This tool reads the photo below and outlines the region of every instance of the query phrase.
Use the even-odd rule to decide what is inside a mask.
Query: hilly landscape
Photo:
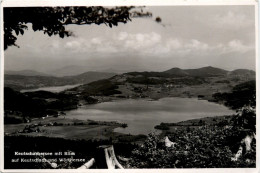
[[[236,70],[235,70],[228,72],[228,75],[231,76],[249,76],[247,77],[255,76],[255,71],[251,70],[243,69],[238,69]]]
[[[240,69],[232,71],[228,71],[212,67],[205,67],[197,69],[184,69],[175,68],[162,72],[133,72],[118,74],[99,72],[88,72],[73,76],[56,77],[50,76],[27,76],[6,74],[5,77],[5,107],[13,111],[16,105],[23,105],[19,111],[25,111],[26,116],[30,112],[31,116],[35,114],[41,115],[46,113],[46,110],[57,111],[65,109],[75,109],[78,105],[93,104],[114,100],[147,98],[151,100],[157,100],[161,98],[168,97],[196,98],[210,101],[224,103],[226,99],[233,104],[228,106],[236,108],[242,104],[239,99],[247,100],[246,96],[254,94],[255,88],[255,72],[250,70]],[[56,86],[69,85],[72,84],[81,84],[79,86],[56,93],[46,91],[26,92],[24,93],[18,92],[22,89],[37,88],[47,86]],[[42,110],[42,114],[37,111],[30,110],[31,105],[37,104],[33,107]],[[245,92],[240,92],[241,88],[246,88]],[[28,105],[25,103],[33,103]],[[235,99],[232,97],[235,95]]]
[[[88,157],[91,152],[93,157],[95,149],[104,141],[112,142],[117,153],[120,147],[124,152],[121,156],[128,159],[119,160],[129,168],[160,168],[162,164],[167,163],[167,168],[178,162],[180,168],[200,167],[240,167],[244,165],[248,167],[255,167],[256,143],[254,139],[251,143],[251,149],[241,156],[239,162],[230,161],[234,157],[245,139],[245,135],[255,134],[255,96],[256,92],[255,71],[241,69],[230,71],[212,67],[206,67],[197,69],[186,69],[174,68],[161,72],[131,72],[120,74],[93,72],[88,72],[73,76],[56,77],[50,76],[39,76],[5,75],[4,105],[5,140],[7,145],[5,151],[9,166],[13,164],[10,155],[16,151],[27,151],[28,146],[37,147],[36,151],[46,150],[46,146],[55,145],[57,149],[61,146],[72,146],[67,150],[81,153],[82,148],[89,150],[83,155]],[[46,91],[20,92],[19,89],[33,87],[67,85],[67,84],[82,83],[79,86],[56,93]],[[149,123],[154,126],[149,128],[161,130],[159,135],[138,133],[122,133],[122,131],[133,128],[137,131]],[[185,113],[180,112],[174,113],[175,109],[179,109],[182,105],[187,106],[183,109],[194,109],[188,114],[192,117],[187,121],[178,121],[169,118],[185,118]],[[204,111],[213,105],[225,107],[228,111],[232,110],[233,114],[214,115],[222,110],[218,108],[214,113]],[[188,104],[189,101],[205,103],[200,114],[194,112],[196,105]],[[166,147],[166,138],[177,143],[172,148]],[[14,143],[23,143],[22,148],[15,148]],[[153,124],[155,117],[159,118],[159,122]],[[155,161],[151,162],[151,158],[158,158],[159,162]],[[168,117],[167,111],[169,107],[173,108],[170,112]],[[176,102],[170,102],[169,99],[177,99]],[[24,162],[18,165],[24,168]],[[144,111],[143,106],[150,112]],[[136,118],[141,116],[141,121]],[[183,98],[186,102],[180,102]],[[202,116],[196,120],[196,116]],[[30,162],[26,166],[31,167]],[[165,99],[169,101],[160,102]],[[234,110],[240,114],[236,115]],[[202,162],[193,161],[197,159]],[[86,145],[85,140],[89,140]],[[179,161],[179,157],[184,159]],[[118,132],[116,129],[123,130]],[[218,104],[208,102],[217,102]],[[148,104],[146,108],[144,103]],[[94,144],[96,140],[98,144]]]
[[[247,81],[255,79],[255,71],[244,69],[240,69],[229,71],[209,66],[196,69],[188,69],[172,68],[168,70],[160,72],[131,72],[119,74],[104,72],[97,72],[91,71],[72,76],[54,77],[56,76],[47,76],[39,72],[27,70],[16,72],[8,72],[5,74],[4,85],[18,91],[25,89],[36,89],[41,87],[58,86],[81,84],[85,84],[72,90],[86,91],[89,86],[98,84],[98,85],[106,88],[108,82],[117,87],[117,91],[116,97],[121,97],[125,98],[134,97],[132,98],[141,97],[159,98],[167,96],[180,97],[196,97],[199,95],[209,100],[212,99],[212,94],[218,92],[225,92],[230,91],[231,88],[237,84]],[[95,82],[89,85],[87,84],[92,82]]]
[[[36,75],[41,73],[39,73],[34,72],[33,74],[26,73],[29,75],[18,74],[20,73],[11,74],[7,73],[4,76],[4,85],[5,87],[9,87],[18,91],[19,91],[23,89],[34,89],[42,87],[55,86],[71,85],[78,84],[83,84],[91,82],[98,80],[107,78],[111,77],[115,75],[114,73],[99,72],[95,72],[89,71],[90,72],[86,72],[79,75],[71,76],[58,77],[42,75]]]
[[[207,100],[214,101],[213,94],[217,93],[230,92],[234,86],[248,81],[255,80],[255,72],[250,70],[240,69],[242,70],[227,71],[222,69],[211,67],[203,67],[205,68],[183,70],[178,68],[174,68],[163,72],[132,72],[116,75],[110,78],[93,82],[88,84],[85,84],[64,92],[72,92],[83,97],[88,96],[93,96],[101,102],[105,100],[123,98],[145,98],[158,99],[164,97],[193,97]]]
[[[197,69],[185,69],[173,68],[169,70],[163,72],[165,73],[172,74],[172,75],[189,76],[205,77],[222,76],[226,76],[228,71],[221,69],[209,66],[207,67],[205,67]]]
[[[15,75],[30,76],[49,76],[51,75],[41,72],[40,72],[33,70],[28,70],[14,71],[6,70],[5,73],[7,75]]]
[[[61,68],[55,69],[57,70],[50,71],[50,74],[57,77],[70,76],[75,76],[80,74],[85,73],[87,68],[85,66],[73,65],[69,65],[71,66],[66,66]]]

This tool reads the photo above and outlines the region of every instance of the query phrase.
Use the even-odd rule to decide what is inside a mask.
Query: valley
[[[232,147],[230,143],[222,144],[220,138],[228,138],[237,133],[244,133],[243,130],[231,129],[235,132],[231,136],[226,127],[230,125],[235,127],[237,116],[235,110],[249,104],[254,105],[255,91],[255,72],[248,70],[242,70],[228,71],[212,67],[205,67],[200,69],[184,70],[175,68],[162,72],[131,72],[120,74],[99,75],[87,72],[73,77],[28,76],[6,75],[4,94],[4,124],[5,138],[9,146],[13,146],[10,141],[21,141],[28,140],[27,145],[31,145],[29,141],[40,140],[50,143],[55,140],[57,145],[62,143],[73,144],[73,147],[65,146],[73,151],[77,150],[74,145],[86,145],[91,146],[93,151],[101,143],[111,143],[120,149],[124,146],[129,147],[125,150],[118,151],[122,157],[131,157],[130,161],[125,163],[125,167],[147,167],[145,159],[139,162],[145,165],[140,165],[136,161],[139,157],[138,152],[150,153],[142,149],[142,145],[148,145],[151,140],[163,146],[159,139],[169,135],[170,140],[176,141],[181,145],[185,139],[190,148],[199,137],[205,143],[214,140],[216,150],[220,152],[225,151],[226,145],[230,146],[234,154],[241,140],[241,136],[235,139],[236,146]],[[27,83],[37,83],[30,89],[22,86]],[[188,153],[185,148],[178,146],[177,151]],[[14,146],[10,149],[6,148],[7,153],[12,153]],[[231,157],[231,154],[222,154],[221,157]],[[38,86],[49,86],[43,90]],[[38,143],[39,150],[45,149]],[[70,83],[76,87],[66,87]],[[164,147],[160,151],[167,152]],[[161,167],[154,163],[153,167]],[[64,81],[64,85],[57,88]],[[202,145],[196,141],[195,145]],[[209,149],[202,148],[202,152]],[[255,147],[255,141],[251,146]],[[249,166],[254,165],[250,161]],[[192,148],[190,154],[194,153]],[[54,90],[50,90],[52,85]],[[55,85],[52,81],[56,81]],[[205,138],[208,134],[209,138]]]
[[[47,114],[57,116],[58,112],[77,108],[85,105],[106,102],[114,100],[131,99],[147,99],[156,100],[167,97],[196,98],[200,100],[206,100],[214,102],[224,103],[221,99],[221,93],[230,93],[235,86],[255,79],[255,72],[248,70],[240,70],[228,71],[212,67],[203,67],[205,68],[184,70],[178,68],[174,68],[163,72],[130,72],[116,75],[112,73],[92,72],[88,72],[75,76],[65,77],[35,76],[27,76],[5,75],[5,115],[23,117],[22,119],[45,116]],[[36,89],[34,92],[25,92],[21,93],[18,88],[27,88],[31,83],[36,84],[28,88],[36,88],[42,86],[51,86],[75,84],[74,88],[68,87],[64,87],[64,92],[60,89],[58,93],[53,93],[49,91],[41,91]],[[253,90],[255,84],[252,83]]]

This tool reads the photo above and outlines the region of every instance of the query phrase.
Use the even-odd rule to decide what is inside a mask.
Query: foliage
[[[130,72],[126,73],[127,75],[138,76],[143,76],[147,78],[150,77],[162,77],[164,78],[177,76],[175,75],[170,74],[163,72]]]
[[[133,151],[129,163],[129,167],[138,168],[219,168],[242,167],[256,167],[256,140],[253,138],[250,144],[250,150],[246,150],[246,145],[244,142],[245,136],[252,136],[255,132],[256,119],[255,108],[250,106],[245,106],[229,121],[225,121],[218,124],[214,124],[200,125],[199,127],[191,129],[189,128],[179,128],[176,130],[167,132],[169,139],[175,143],[174,147],[166,147],[163,138],[154,134],[150,134],[145,142],[134,150]],[[244,148],[242,156],[237,161],[231,161],[241,146]],[[167,124],[161,123],[160,126],[164,125],[168,128]]]
[[[45,91],[30,92],[26,93],[21,93],[17,91],[15,91],[10,88],[5,87],[4,90],[5,97],[4,98],[4,110],[7,111],[17,111],[21,112],[23,116],[34,117],[38,117],[43,116],[49,113],[53,113],[57,114],[58,109],[59,110],[64,110],[76,108],[78,103],[76,96],[62,93],[53,93]]]
[[[164,123],[159,124],[161,125],[157,125],[153,128],[157,129],[164,130],[169,130],[170,129],[168,124]]]
[[[8,117],[10,116],[4,118],[4,124],[16,124],[23,123],[24,122],[22,118],[20,117]]]
[[[111,8],[107,8],[99,6],[94,6],[90,7],[4,7],[4,49],[6,50],[9,46],[16,45],[17,36],[20,34],[23,35],[24,31],[28,29],[28,23],[32,23],[32,29],[35,31],[42,31],[46,34],[50,36],[57,35],[62,38],[71,36],[73,33],[67,30],[66,30],[65,26],[71,24],[81,25],[94,24],[98,25],[103,24],[110,26],[108,27],[116,26],[120,23],[126,23],[131,20],[130,17],[136,17],[151,16],[152,14],[148,12],[144,13],[142,10],[138,11],[138,10],[133,11],[134,7],[132,6],[125,7],[125,6]]]
[[[254,132],[255,134],[256,130],[256,111],[255,107],[249,106],[245,106],[243,107],[237,111],[237,115],[233,117],[234,125],[236,127],[242,129],[248,129]]]
[[[84,99],[88,104],[93,104],[98,103],[98,100],[93,98],[89,96],[85,96]]]
[[[112,73],[94,72],[87,72],[82,74],[73,76],[56,77],[52,76],[31,76],[15,75],[11,75],[5,74],[5,84],[4,82],[5,87],[9,87],[14,89],[16,90],[37,88],[49,86],[61,86],[66,85],[83,84],[92,82],[97,80],[104,79],[111,77],[115,74]]]
[[[147,136],[145,135],[140,134],[138,135],[133,135],[127,134],[129,135],[121,135],[115,138],[120,142],[123,143],[131,143],[135,141],[143,141],[145,140]],[[131,153],[127,156],[129,157]]]
[[[103,79],[105,80],[100,80],[93,82],[90,83],[82,86],[83,89],[82,95],[85,97],[86,96],[96,96],[94,95],[103,96],[107,96],[115,94],[121,94],[121,92],[117,90],[119,88],[117,84],[107,79]],[[81,86],[79,87],[80,89],[81,87]]]
[[[145,143],[141,147],[137,149],[132,152],[132,159],[130,165],[134,167],[143,168],[194,168],[217,167],[230,167],[231,159],[229,163],[227,158],[232,156],[230,150],[226,147],[218,148],[214,148],[214,145],[209,145],[210,138],[206,141],[205,137],[201,139],[194,136],[188,134],[184,131],[180,131],[184,137],[176,136],[174,141],[178,144],[173,148],[167,148],[162,140],[161,142],[158,137],[154,135],[150,135]],[[172,134],[174,136],[178,134]]]
[[[246,82],[237,85],[233,88],[231,93],[217,93],[213,94],[213,98],[217,101],[220,102],[224,102],[225,105],[232,108],[233,109],[237,109],[241,108],[245,105],[250,105],[255,106],[256,102],[256,84],[255,80],[250,81]]]
[[[127,77],[127,82],[131,83],[142,84],[147,84],[154,85],[163,84],[167,82],[167,80],[163,78],[157,78],[159,79],[154,78],[150,78],[143,76],[138,76],[140,77],[128,78]]]
[[[131,76],[127,78],[127,82],[141,84],[149,84],[153,85],[164,84],[186,85],[197,85],[205,83],[208,83],[205,79],[204,77],[192,76],[187,75],[162,72],[128,72],[127,75],[129,75]]]
[[[219,80],[214,83],[223,83],[230,84],[230,81],[228,80]]]

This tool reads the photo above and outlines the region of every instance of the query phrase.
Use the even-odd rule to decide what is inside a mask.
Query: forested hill
[[[5,87],[9,87],[16,90],[29,89],[37,88],[41,87],[54,86],[70,85],[77,84],[83,84],[91,82],[98,80],[109,78],[115,75],[114,73],[98,72],[88,71],[90,72],[86,72],[79,75],[73,76],[55,77],[53,76],[39,75],[39,73],[34,74],[36,73],[32,73],[25,75],[20,75],[14,74],[16,75],[9,74],[5,74],[4,79],[4,85]]]
[[[232,76],[238,75],[236,76],[242,75],[240,76],[247,75],[253,77],[255,76],[255,72],[253,70],[243,69],[238,69],[231,71],[224,70],[222,69],[209,66],[207,67],[206,67],[195,69],[186,69],[174,68],[164,71],[164,73],[165,73],[178,76],[190,76],[205,77],[222,76]]]
[[[180,78],[184,78],[182,82],[174,80],[174,83],[183,83],[200,84],[205,83],[205,79],[211,77],[218,77],[224,80],[231,80],[235,79],[250,80],[255,79],[255,72],[251,70],[243,69],[239,69],[231,71],[224,70],[219,68],[209,66],[205,67],[196,69],[188,69],[172,68],[168,70],[160,72],[145,71],[143,72],[130,72],[122,74],[118,74],[117,76],[123,78],[127,75],[127,82],[137,83],[146,84],[144,83],[159,84],[168,83],[168,81],[174,78],[179,78],[178,80],[182,80]],[[116,75],[116,73],[102,72],[89,71],[78,75],[70,76],[57,77],[53,76],[47,76],[46,74],[30,70],[25,70],[23,71],[7,71],[5,75],[4,82],[5,87],[9,87],[16,90],[28,89],[32,89],[41,87],[56,86],[68,85],[79,84],[84,84],[104,79],[108,79]]]
[[[150,71],[140,72],[129,72],[125,74],[127,74],[136,76],[138,75],[142,75],[146,77],[242,77],[255,78],[255,71],[246,69],[238,69],[231,71],[229,71],[222,69],[209,66],[207,67],[206,67],[195,69],[183,69],[175,67],[165,71],[159,72]]]

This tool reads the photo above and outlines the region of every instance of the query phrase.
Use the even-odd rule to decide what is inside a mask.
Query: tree
[[[255,107],[256,103],[256,82],[255,80],[251,80],[251,81],[244,82],[233,87],[232,92],[228,93],[217,93],[213,94],[213,98],[217,100],[215,101],[219,101],[224,102],[225,105],[233,109],[239,109],[246,105],[251,105],[249,106]]]
[[[150,17],[153,15],[149,12],[143,12],[142,7],[139,8],[131,6],[125,6],[109,8],[105,8],[100,6],[94,6],[90,7],[4,7],[4,47],[5,51],[9,46],[15,46],[20,47],[16,44],[17,36],[20,34],[24,35],[24,31],[28,29],[27,23],[31,23],[33,31],[42,31],[46,34],[50,36],[57,35],[62,38],[71,36],[74,34],[67,30],[65,26],[67,25],[74,24],[78,25],[95,24],[99,25],[102,24],[108,25],[109,27],[116,26],[120,23],[126,23],[134,17]]]
[[[244,129],[248,129],[255,133],[256,131],[256,110],[255,106],[247,105],[249,106],[244,106],[240,109],[237,110],[237,115],[233,117],[234,124],[237,128],[237,126]]]

